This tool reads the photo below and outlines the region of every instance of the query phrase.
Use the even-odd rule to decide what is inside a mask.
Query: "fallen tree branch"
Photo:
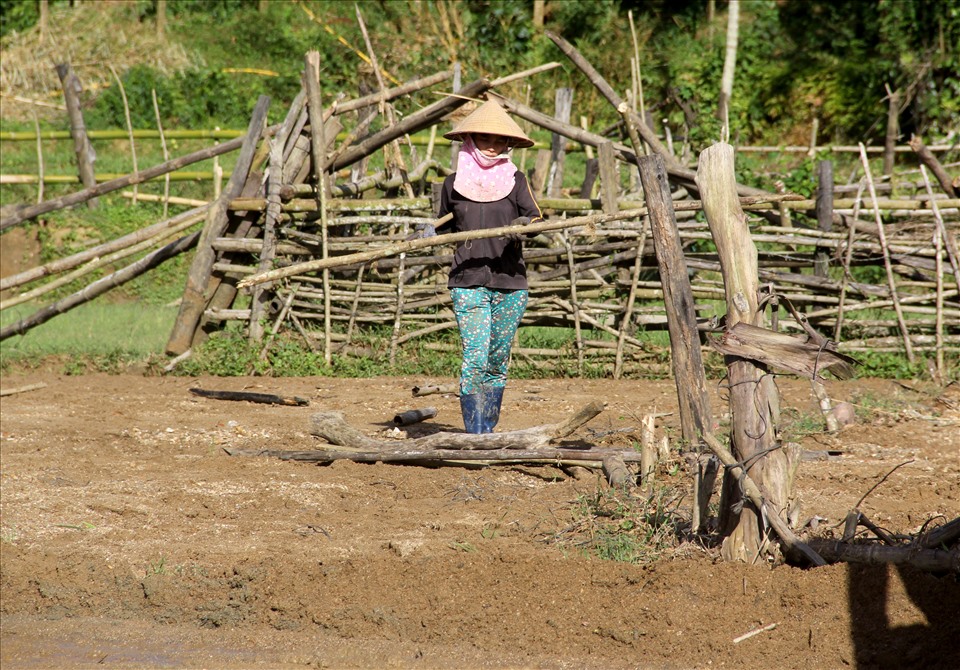
[[[266,404],[273,404],[291,406],[305,406],[309,405],[309,400],[299,397],[287,397],[271,394],[251,392],[210,390],[195,388],[190,388],[190,392],[201,397],[220,400],[237,401],[243,401]]]
[[[412,397],[420,397],[434,394],[457,393],[459,390],[459,385],[455,383],[449,383],[451,384],[436,385],[416,386],[412,388]]]
[[[42,381],[37,383],[31,384],[15,388],[5,389],[0,390],[0,397],[3,397],[45,388],[48,385]]]
[[[376,454],[387,456],[392,454],[400,460],[409,460],[401,455],[411,453],[419,454],[418,458],[451,458],[450,454],[425,455],[430,452],[441,451],[482,451],[487,454],[484,458],[495,458],[488,453],[500,450],[535,450],[569,435],[603,411],[603,403],[596,401],[585,406],[564,422],[508,432],[483,434],[453,433],[441,432],[401,442],[390,440],[378,440],[370,437],[346,423],[342,413],[334,411],[316,413],[311,418],[311,433],[326,440],[329,444],[370,452],[369,460]],[[553,458],[543,453],[535,452],[537,458]]]
[[[472,450],[453,449],[393,450],[360,451],[323,449],[299,451],[224,449],[230,456],[268,456],[304,462],[329,463],[338,460],[372,463],[403,463],[428,462],[432,464],[462,462],[472,462],[478,464],[510,464],[535,462],[557,464],[568,464],[572,462],[580,466],[590,461],[600,467],[605,459],[620,457],[625,462],[639,462],[639,454],[631,450],[593,449],[582,450],[561,448]]]
[[[906,564],[921,570],[933,572],[951,572],[960,573],[960,547],[955,547],[951,550],[929,549],[914,546],[894,547],[876,544],[862,545],[849,544],[835,540],[811,539],[809,545],[821,556],[829,562],[847,562],[871,564]]]

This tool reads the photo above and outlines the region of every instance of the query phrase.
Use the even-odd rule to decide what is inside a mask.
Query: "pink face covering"
[[[515,184],[515,175],[517,168],[506,153],[492,158],[484,155],[475,145],[470,135],[465,135],[458,155],[457,170],[454,182],[454,189],[467,198],[477,202],[491,202],[505,198],[512,190]]]

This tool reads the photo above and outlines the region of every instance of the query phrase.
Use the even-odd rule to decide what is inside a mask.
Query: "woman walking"
[[[522,235],[516,234],[458,243],[448,281],[461,339],[463,356],[460,379],[460,401],[465,430],[469,433],[491,433],[499,421],[512,342],[527,305],[528,287],[522,251]],[[447,177],[443,185],[439,215],[454,214],[449,227],[452,232],[470,231],[529,224],[542,219],[542,213],[533,196],[525,176],[511,160],[510,150],[515,147],[531,147],[534,143],[494,100],[483,103],[444,137],[461,142],[456,172]]]

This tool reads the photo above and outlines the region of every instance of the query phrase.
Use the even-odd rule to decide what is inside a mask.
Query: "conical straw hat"
[[[513,146],[523,148],[531,147],[535,144],[524,132],[520,127],[495,100],[488,100],[460,122],[450,131],[443,136],[452,140],[460,140],[464,134],[477,133],[493,134],[511,138]]]

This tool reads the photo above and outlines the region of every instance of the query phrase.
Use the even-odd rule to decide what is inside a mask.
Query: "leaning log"
[[[258,142],[262,134],[270,102],[269,96],[261,96],[254,109],[238,160],[227,186],[210,209],[187,280],[177,320],[166,346],[166,353],[177,356],[190,348],[199,321],[210,298],[208,283],[215,258],[215,252],[211,245],[212,241],[222,235],[228,223],[227,204],[239,195],[245,184]]]
[[[952,182],[950,176],[946,171],[943,166],[924,143],[921,137],[913,135],[908,143],[911,148],[917,155],[921,163],[929,168],[934,174],[946,194],[950,198],[957,198],[959,195]]]
[[[449,96],[405,118],[400,122],[373,135],[341,154],[328,168],[338,170],[349,166],[368,155],[406,134],[413,133],[437,123],[449,113],[465,104],[469,98],[475,98],[486,92],[490,87],[490,81],[482,78],[462,88],[458,93],[459,97]]]

